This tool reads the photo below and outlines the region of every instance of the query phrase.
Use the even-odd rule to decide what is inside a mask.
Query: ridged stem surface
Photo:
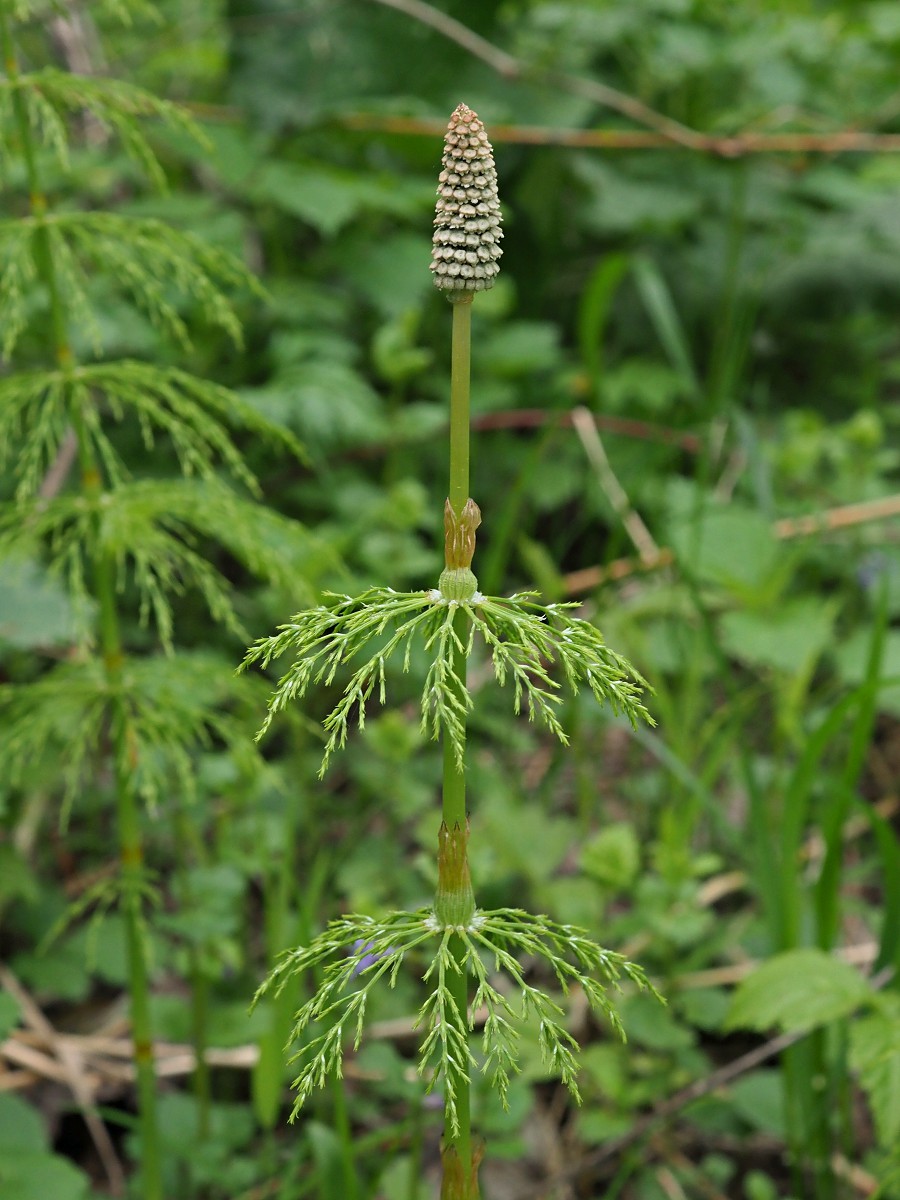
[[[460,515],[468,498],[469,482],[469,424],[471,296],[452,302],[453,318],[451,364],[450,463],[449,501],[455,513]],[[445,737],[443,748],[442,818],[447,827],[465,829],[467,816],[465,775],[449,739]],[[453,1081],[460,1130],[455,1134],[447,1122],[444,1135],[445,1144],[454,1147],[463,1167],[463,1179],[468,1181],[472,1156],[470,1108],[470,1088],[467,1063],[461,1063]],[[464,950],[462,941],[454,936],[451,950],[460,969],[451,975],[449,983],[454,1003],[463,1019],[468,1019],[468,978],[463,964]],[[453,672],[464,688],[466,683],[466,655],[460,648],[454,650]],[[467,617],[460,611],[455,618],[455,631],[464,644],[467,634]],[[466,1195],[458,1200],[469,1200]]]
[[[472,296],[465,296],[452,302],[453,316],[451,358],[450,435],[450,467],[449,500],[454,511],[459,517],[469,495],[469,485],[470,387],[470,356]]]

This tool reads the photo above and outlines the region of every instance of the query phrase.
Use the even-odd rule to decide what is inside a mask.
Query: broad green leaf
[[[786,1032],[805,1032],[851,1014],[871,996],[865,980],[854,967],[818,949],[807,948],[782,952],[766,962],[738,986],[734,996],[726,1024],[729,1029],[747,1028],[763,1032],[774,1027]]]
[[[853,1069],[859,1073],[860,1081],[867,1094],[881,1143],[885,1146],[896,1146],[900,1137],[900,1009],[892,1013],[886,1011],[868,1015],[853,1023],[850,1033],[850,1062]]]
[[[761,514],[732,504],[727,508],[708,508],[695,523],[687,513],[680,514],[671,522],[670,539],[676,554],[704,581],[726,587],[741,595],[758,593],[763,589],[776,567],[781,550],[768,521]]]
[[[528,578],[532,581],[541,595],[549,601],[563,601],[566,597],[564,580],[552,556],[543,544],[523,534],[517,539],[517,548]]]
[[[174,890],[179,902],[179,910],[166,918],[165,925],[190,944],[198,946],[230,938],[236,933],[241,917],[241,901],[244,894],[245,880],[236,868],[226,863],[193,868],[176,881]]]
[[[578,174],[593,191],[581,214],[581,221],[586,228],[606,236],[629,233],[672,232],[680,230],[694,218],[698,210],[698,199],[688,191],[667,180],[638,178],[635,173],[626,174],[596,161],[582,158],[577,163]]]
[[[13,1200],[63,1200],[87,1200],[89,1183],[88,1178],[64,1158],[47,1153],[24,1152],[18,1147],[0,1150],[0,1194]]]
[[[847,685],[856,686],[864,681],[868,667],[872,637],[871,630],[863,627],[855,630],[835,649],[835,658],[840,679]],[[885,633],[881,671],[882,685],[879,690],[877,706],[880,711],[900,716],[900,636],[900,631],[892,630]]]
[[[335,252],[346,275],[373,307],[387,319],[398,318],[411,311],[418,313],[435,290],[428,267],[431,249],[429,237],[422,233],[402,232],[374,239],[361,232],[358,236],[346,236]]]
[[[354,1170],[353,1164],[344,1164],[344,1153],[340,1138],[333,1128],[320,1122],[311,1120],[306,1125],[306,1134],[311,1147],[313,1159],[317,1168],[318,1180],[317,1195],[323,1200],[345,1200],[346,1192],[346,1170]]]
[[[613,253],[602,258],[594,270],[587,285],[583,290],[578,313],[578,331],[579,347],[584,364],[595,379],[599,377],[603,361],[603,352],[606,328],[616,292],[630,265],[630,256],[620,253]]]
[[[474,346],[474,362],[483,369],[504,377],[518,377],[537,371],[550,369],[560,361],[559,328],[548,322],[533,322],[519,321],[502,326],[479,340],[483,344]]]
[[[617,1004],[629,1044],[663,1052],[683,1051],[694,1045],[696,1038],[694,1031],[678,1020],[671,1009],[660,1004],[656,998],[643,993],[628,995]]]
[[[45,573],[36,563],[26,560],[8,558],[0,561],[0,647],[4,643],[23,649],[46,647],[74,642],[85,636],[87,625],[85,608],[76,605],[60,584]]]
[[[585,844],[582,850],[581,865],[583,872],[599,882],[603,887],[613,890],[620,890],[628,887],[636,876],[640,863],[640,849],[636,833],[631,823],[617,822],[604,827]]]
[[[834,613],[832,606],[814,597],[804,597],[764,611],[736,611],[725,614],[719,621],[723,647],[734,659],[754,667],[765,667],[793,674],[807,669],[823,652],[831,641]]]
[[[594,1042],[583,1048],[580,1058],[581,1070],[586,1078],[607,1098],[613,1101],[626,1102],[629,1080],[627,1070],[627,1048],[624,1054],[622,1045],[612,1042]]]
[[[433,356],[430,351],[415,344],[418,327],[417,313],[411,308],[397,318],[380,326],[373,337],[372,346],[373,365],[381,378],[392,384],[401,384],[424,371],[431,363]]]
[[[14,969],[28,987],[44,996],[76,1002],[84,1001],[90,990],[90,974],[82,951],[69,939],[64,939],[45,953],[23,953],[13,960]]]
[[[723,988],[695,988],[679,992],[677,999],[677,1008],[692,1026],[711,1033],[718,1033],[723,1026],[730,998]]]
[[[290,163],[269,161],[256,178],[253,190],[255,200],[271,203],[313,226],[322,235],[332,235],[354,217],[362,205],[355,176],[351,173],[339,171],[325,166],[300,166]]]
[[[484,811],[485,835],[479,853],[491,855],[491,874],[517,874],[536,881],[548,878],[560,864],[571,846],[573,838],[573,822],[557,815],[551,819],[541,808],[534,805],[523,806],[508,790],[492,792],[492,804]],[[473,844],[471,852],[478,855],[479,849]],[[484,870],[475,877],[484,877],[488,874]]]
[[[21,1014],[18,1004],[8,992],[0,990],[0,1039],[6,1038],[19,1022]]]
[[[786,1121],[783,1080],[779,1071],[770,1069],[755,1071],[739,1079],[728,1088],[730,1104],[753,1129],[781,1138],[786,1136]]]
[[[684,399],[691,397],[692,385],[682,374],[666,363],[635,357],[627,359],[604,373],[601,389],[604,410],[623,414],[627,417],[644,414],[660,417],[681,413]]]
[[[9,1092],[0,1092],[0,1159],[9,1151],[16,1150],[26,1153],[37,1153],[45,1151],[48,1145],[48,1139],[43,1122],[37,1110],[19,1097]],[[0,1168],[0,1179],[2,1179],[2,1168]]]
[[[320,162],[303,164],[270,160],[261,170],[251,191],[255,199],[270,202],[311,225],[323,236],[333,236],[360,213],[366,211],[383,212],[407,217],[422,212],[432,203],[433,189],[422,181],[396,178],[364,171],[355,171]],[[427,261],[423,266],[427,274]]]
[[[189,1159],[196,1153],[198,1135],[199,1115],[196,1100],[191,1096],[180,1093],[170,1093],[161,1097],[159,1104],[159,1122],[162,1135],[168,1150],[177,1156]],[[214,1103],[209,1114],[211,1123],[209,1143],[215,1143],[214,1152],[218,1156],[237,1150],[248,1144],[254,1133],[254,1122],[248,1107],[241,1103]]]
[[[285,1072],[283,1046],[284,1034],[273,1021],[258,1039],[259,1057],[253,1068],[251,1076],[251,1091],[254,1114],[264,1129],[273,1130],[276,1123],[281,1104]]]
[[[660,340],[672,364],[693,392],[698,391],[698,381],[693,365],[691,349],[669,287],[655,263],[645,257],[637,257],[633,263],[634,276],[642,299]]]
[[[35,874],[31,867],[15,849],[10,842],[0,843],[0,909],[12,900],[20,897],[32,904],[37,898],[39,893],[39,885]],[[0,813],[4,807],[0,802]]]
[[[408,1154],[400,1154],[392,1159],[379,1176],[378,1194],[386,1197],[411,1195],[412,1179],[418,1180],[421,1169],[421,1163],[415,1158]]]
[[[378,397],[363,377],[344,363],[325,361],[312,361],[285,372],[268,386],[243,393],[245,399],[271,420],[291,428],[302,429],[304,438],[313,447],[332,446],[336,444],[356,444],[378,437],[382,432],[383,421]]]
[[[885,42],[889,41],[900,42],[900,8],[891,0],[879,0],[866,6],[866,20],[871,24],[873,32],[877,39]]]

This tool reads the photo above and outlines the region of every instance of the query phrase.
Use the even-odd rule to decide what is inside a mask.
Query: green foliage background
[[[333,690],[319,689],[253,753],[249,742],[267,691],[224,695],[219,678],[244,652],[239,629],[257,637],[326,590],[432,587],[440,570],[449,321],[427,271],[440,125],[463,99],[493,130],[506,232],[500,282],[475,305],[473,494],[484,514],[475,568],[486,593],[538,586],[551,602],[571,598],[566,575],[636,553],[570,415],[579,406],[595,417],[615,477],[671,564],[590,585],[585,612],[654,685],[657,730],[632,734],[584,697],[571,701],[575,751],[567,755],[486,694],[471,732],[474,885],[484,903],[523,905],[583,924],[642,962],[671,1003],[665,1011],[626,995],[624,1050],[597,1032],[585,1055],[582,1108],[555,1120],[554,1137],[594,1191],[656,1200],[671,1175],[686,1194],[756,1198],[850,1194],[835,1156],[867,1173],[882,1196],[900,1195],[900,1013],[890,971],[900,960],[900,880],[895,781],[900,749],[900,557],[895,516],[792,537],[778,522],[897,496],[900,402],[900,154],[797,151],[724,156],[673,145],[618,150],[555,144],[549,131],[640,128],[576,81],[600,81],[688,128],[710,135],[857,130],[899,134],[900,14],[893,3],[742,0],[449,1],[436,7],[521,65],[504,76],[436,28],[375,0],[167,3],[160,22],[123,27],[100,5],[79,10],[91,66],[190,105],[212,146],[207,153],[176,128],[145,126],[171,182],[167,194],[148,192],[132,159],[95,124],[76,116],[69,167],[43,162],[52,207],[139,216],[244,260],[267,292],[228,294],[245,329],[241,350],[189,295],[163,289],[189,348],[165,339],[148,314],[125,303],[108,214],[109,255],[87,274],[96,323],[81,327],[80,357],[154,362],[237,389],[244,407],[238,440],[266,500],[250,543],[215,503],[201,520],[195,548],[226,578],[231,630],[213,630],[197,588],[176,599],[174,672],[149,654],[167,640],[167,618],[142,624],[133,582],[121,594],[147,704],[179,721],[179,702],[229,714],[145,811],[146,834],[163,899],[152,925],[157,1036],[191,1041],[191,995],[204,994],[207,1045],[259,1047],[259,1067],[214,1071],[212,1119],[198,1149],[199,1102],[184,1081],[166,1083],[162,1098],[171,1197],[243,1197],[273,1178],[291,1195],[349,1196],[338,1099],[325,1091],[313,1116],[287,1132],[280,1046],[298,995],[246,1017],[246,1002],[277,951],[307,937],[341,907],[369,913],[429,900],[439,753],[419,733],[414,697],[371,717],[323,781],[316,778]],[[59,823],[69,793],[51,761],[33,753],[0,784],[2,958],[61,1028],[84,1008],[103,1017],[125,983],[122,923],[76,920],[47,951],[41,940],[113,858],[102,824],[110,786],[101,764],[84,771],[67,826]],[[346,1085],[358,1195],[398,1195],[433,1160],[435,1131],[401,1035],[365,1047]],[[36,553],[3,560],[0,576],[1,681],[40,684],[95,628],[92,606]],[[526,1131],[555,1111],[534,1044],[531,1069],[512,1081],[508,1115],[485,1093],[477,1120],[496,1159],[496,1194],[528,1154]],[[655,1139],[597,1158],[646,1112],[772,1033],[813,1032],[812,1038],[687,1107]],[[34,1168],[0,1150],[0,1181],[26,1195],[84,1196],[101,1184],[49,1152],[44,1127],[13,1093],[0,1096]],[[151,458],[134,424],[108,424],[116,456],[146,480],[133,519],[164,503],[197,516],[174,446],[160,437]],[[64,42],[47,43],[41,18],[22,35],[29,67],[68,66]],[[303,441],[310,461],[303,467],[253,435],[262,418]],[[416,1011],[414,975],[376,1002],[386,1023]],[[14,155],[3,178],[11,213],[24,210],[24,175]],[[76,682],[56,695],[63,740],[79,714]],[[41,366],[40,336],[26,324],[17,369]],[[24,1013],[0,995],[0,1031],[13,1035]],[[255,583],[253,545],[282,568]],[[4,461],[0,496],[13,499],[17,463]],[[503,135],[504,125],[545,130],[534,143]],[[804,1106],[811,1080],[822,1077],[825,1101]],[[16,399],[0,377],[0,422]],[[861,946],[852,971],[830,953]],[[43,299],[23,287],[23,317]],[[859,970],[882,972],[874,994]]]

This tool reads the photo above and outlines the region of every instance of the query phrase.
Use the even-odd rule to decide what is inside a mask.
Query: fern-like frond
[[[530,719],[540,718],[565,743],[566,737],[553,712],[555,682],[549,676],[543,664],[558,664],[572,694],[585,684],[600,704],[608,703],[615,713],[626,715],[633,728],[640,722],[654,723],[641,700],[642,693],[649,686],[629,662],[609,648],[599,630],[589,622],[570,615],[580,607],[576,602],[544,605],[538,601],[536,592],[522,592],[508,598],[482,597],[468,609],[472,622],[490,649],[496,677],[502,686],[510,676],[514,686],[516,712],[524,703]]]
[[[99,659],[62,663],[28,686],[0,685],[0,774],[7,786],[20,787],[37,764],[57,763],[63,777],[62,820],[65,824],[73,800],[83,787],[97,758],[110,745],[109,724],[114,711],[123,717],[128,776],[137,792],[151,805],[169,788],[176,787],[189,800],[196,791],[195,753],[217,742],[238,749],[245,763],[257,761],[248,733],[246,715],[251,699],[226,663],[212,655],[186,652],[175,658],[126,658],[118,687],[110,685]]]
[[[173,622],[171,599],[191,589],[200,593],[213,619],[240,636],[244,636],[233,602],[231,583],[206,558],[200,543],[207,538],[216,541],[257,577],[285,587],[303,586],[293,567],[294,555],[284,555],[284,545],[310,542],[303,527],[240,497],[220,482],[211,479],[128,482],[105,492],[96,504],[81,496],[62,495],[45,504],[17,505],[0,512],[0,554],[24,550],[36,553],[43,547],[53,569],[66,575],[70,591],[86,601],[85,580],[91,553],[108,556],[115,564],[121,589],[131,580],[139,595],[141,621],[152,620],[166,649],[172,648]],[[260,524],[267,530],[267,537],[259,537]],[[271,536],[276,526],[279,538]]]
[[[67,167],[70,137],[69,115],[86,111],[119,138],[125,150],[158,188],[165,187],[165,177],[156,155],[141,128],[141,121],[149,118],[159,120],[203,146],[207,141],[195,120],[182,108],[127,82],[100,77],[71,74],[50,67],[34,72],[0,79],[0,146],[7,150],[13,127],[11,118],[12,100],[16,91],[22,97],[30,125],[44,144],[54,152],[63,167]]]
[[[564,995],[572,988],[582,989],[594,1011],[607,1018],[622,1038],[625,1034],[609,993],[625,979],[659,998],[640,967],[595,943],[584,930],[513,909],[476,912],[467,927],[443,926],[430,908],[413,912],[395,912],[383,918],[349,915],[336,919],[308,945],[285,954],[255,996],[254,1003],[272,991],[277,997],[292,978],[306,979],[317,970],[321,981],[312,997],[296,1012],[290,1040],[299,1046],[292,1060],[301,1066],[295,1081],[294,1118],[315,1089],[323,1086],[330,1075],[340,1077],[346,1045],[360,1046],[371,992],[381,979],[393,987],[405,959],[429,946],[430,959],[421,978],[429,990],[416,1019],[424,1034],[419,1051],[419,1073],[428,1074],[430,1088],[442,1081],[446,1116],[453,1130],[459,1129],[455,1077],[472,1076],[479,1065],[469,1043],[476,1010],[486,1014],[482,1037],[482,1069],[505,1105],[511,1075],[519,1070],[518,1041],[522,1024],[536,1023],[542,1057],[549,1074],[560,1078],[578,1102],[576,1053],[579,1045],[565,1027],[563,1006],[527,978],[524,962],[545,967]],[[450,981],[463,968],[475,975],[476,989],[467,1012],[459,1011]],[[461,942],[463,953],[458,958],[454,947]]]
[[[486,597],[476,592],[469,602],[448,601],[439,591],[398,593],[389,588],[373,588],[358,597],[334,597],[331,603],[296,615],[273,636],[261,639],[250,648],[242,667],[259,661],[264,667],[288,650],[297,655],[273,692],[260,736],[286,704],[303,698],[312,683],[331,684],[339,668],[361,654],[371,641],[375,648],[349,678],[338,703],[323,723],[329,735],[321,770],[325,771],[331,754],[345,745],[352,716],[362,728],[368,703],[374,693],[385,703],[387,661],[395,655],[408,671],[414,641],[420,639],[430,661],[421,698],[422,727],[434,738],[446,735],[462,770],[465,739],[465,716],[473,701],[454,669],[453,657],[457,648],[471,656],[476,634],[480,634],[491,655],[495,677],[501,686],[511,680],[515,712],[526,711],[565,743],[568,738],[556,712],[561,702],[561,685],[550,673],[554,663],[561,667],[564,680],[573,692],[584,682],[598,701],[627,716],[633,726],[640,720],[654,723],[640,698],[646,683],[627,661],[609,649],[599,631],[588,622],[569,615],[574,604],[541,605],[530,592],[508,598]],[[465,614],[469,629],[463,640],[458,631],[456,613]]]
[[[36,263],[41,253],[39,231],[45,230],[59,288],[72,323],[83,329],[98,348],[100,338],[88,284],[93,273],[99,270],[158,326],[186,347],[191,345],[187,325],[179,309],[187,300],[196,304],[206,320],[222,329],[239,346],[241,342],[241,324],[227,293],[240,288],[262,296],[262,289],[249,271],[233,256],[190,233],[178,231],[161,220],[101,212],[77,212],[44,215],[0,222],[0,320],[3,324],[2,351],[8,358],[27,320],[25,297],[38,274]]]
[[[386,975],[388,984],[394,987],[402,962],[412,950],[435,935],[425,922],[426,912],[395,912],[377,920],[366,916],[346,916],[333,921],[310,945],[287,953],[255,994],[253,1005],[271,991],[277,997],[293,977],[305,977],[311,969],[324,967],[321,986],[296,1014],[290,1040],[301,1044],[291,1061],[301,1063],[300,1073],[293,1084],[297,1092],[292,1121],[314,1089],[323,1087],[329,1074],[341,1078],[345,1044],[349,1039],[357,1049],[363,1034],[369,996],[374,985]],[[304,1037],[307,1027],[314,1022],[325,1027],[322,1034],[311,1039]]]
[[[124,25],[129,25],[137,19],[144,19],[158,25],[163,19],[156,5],[149,0],[94,0],[94,7],[119,21]],[[11,10],[13,18],[20,21],[31,20],[44,20],[52,13],[62,17],[69,16],[69,9],[65,0],[11,0]]]
[[[87,958],[89,963],[96,962],[97,943],[103,922],[117,908],[128,903],[135,903],[137,910],[143,915],[146,910],[161,908],[162,896],[155,875],[144,864],[140,868],[99,879],[68,905],[38,944],[38,953],[43,954],[68,930],[84,918],[88,918]]]
[[[228,433],[228,427],[242,428],[283,447],[302,459],[304,451],[293,434],[263,417],[234,392],[180,370],[132,360],[77,366],[68,371],[54,370],[23,373],[0,379],[0,470],[11,460],[18,480],[17,493],[20,499],[34,492],[54,458],[74,412],[89,433],[114,482],[122,480],[126,474],[107,432],[107,415],[120,422],[129,412],[138,420],[146,448],[151,449],[157,432],[169,436],[184,474],[210,478],[220,464],[257,494],[258,485]]]
[[[16,221],[0,222],[0,355],[9,358],[27,324],[29,309],[29,299],[39,280],[39,274],[33,236],[34,231],[30,224]]]
[[[0,472],[11,465],[16,482],[16,496],[21,500],[35,491],[55,457],[69,426],[70,414],[61,373],[40,371],[13,374],[0,379]]]
[[[43,768],[48,761],[59,764],[63,784],[62,811],[65,818],[87,772],[87,768],[100,745],[107,718],[109,695],[100,663],[62,663],[41,679],[26,686],[0,685],[0,773],[6,785],[13,788],[20,787],[37,763]]]
[[[161,656],[127,659],[122,677],[131,746],[127,750],[136,790],[151,807],[170,788],[175,787],[188,804],[196,798],[197,776],[196,753],[217,746],[227,746],[245,771],[254,771],[262,765],[248,732],[248,710],[254,694],[244,691],[229,665],[212,653],[181,651],[175,657]]]
[[[428,593],[398,593],[389,588],[372,588],[358,597],[331,596],[332,603],[301,612],[273,636],[259,640],[248,651],[241,670],[258,661],[263,667],[289,649],[299,652],[293,664],[282,677],[272,698],[260,736],[267,730],[275,716],[293,700],[301,700],[313,683],[331,684],[339,668],[350,661],[372,641],[378,642],[375,652],[352,674],[339,703],[324,723],[329,735],[320,772],[324,773],[332,753],[345,745],[351,718],[355,713],[358,726],[364,727],[367,702],[377,688],[379,701],[384,704],[386,688],[385,665],[394,654],[399,655],[404,670],[408,670],[414,636],[426,627],[429,634],[449,618],[437,610]],[[378,641],[387,634],[385,642]]]

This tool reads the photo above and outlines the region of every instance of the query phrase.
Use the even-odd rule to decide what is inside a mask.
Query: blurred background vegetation
[[[307,469],[244,443],[270,507],[303,523],[312,536],[283,544],[296,585],[260,588],[216,547],[203,549],[231,578],[241,620],[256,637],[328,589],[432,587],[440,570],[449,322],[426,269],[442,128],[460,100],[479,112],[494,142],[506,230],[500,282],[475,303],[473,494],[484,514],[475,569],[485,592],[536,586],[550,599],[574,598],[652,683],[657,730],[632,732],[583,698],[573,702],[574,752],[566,756],[485,694],[471,735],[475,889],[483,903],[524,905],[582,925],[644,964],[670,1002],[665,1010],[625,993],[626,1047],[587,1026],[574,997],[571,1024],[585,1039],[583,1107],[574,1111],[534,1064],[514,1085],[509,1114],[483,1095],[476,1118],[490,1145],[484,1197],[900,1197],[900,848],[897,841],[900,720],[900,6],[863,0],[446,0],[162,0],[160,21],[122,27],[97,6],[74,4],[23,31],[30,67],[47,62],[46,22],[58,66],[80,73],[117,75],[191,106],[211,141],[209,154],[164,129],[150,131],[171,180],[167,194],[149,194],[106,131],[86,119],[68,174],[46,164],[51,203],[157,216],[237,254],[262,278],[267,299],[240,298],[246,349],[197,323],[191,352],[175,351],[100,278],[102,353],[177,363],[228,386],[307,445]],[[240,742],[215,741],[196,759],[194,799],[163,796],[145,818],[150,860],[164,887],[152,928],[156,1035],[170,1046],[160,1091],[170,1200],[432,1196],[438,1123],[410,1066],[415,980],[382,997],[377,1028],[343,1083],[288,1129],[283,1008],[247,1014],[247,1000],[275,954],[345,907],[364,912],[428,902],[440,751],[418,734],[412,683],[409,704],[381,711],[320,783],[322,694],[269,738],[252,769]],[[9,1199],[109,1195],[53,1032],[66,1033],[123,1158],[137,1152],[124,1058],[122,924],[78,919],[46,950],[47,931],[113,864],[101,771],[61,828],[59,783],[37,762],[25,785],[0,784],[0,983],[0,1174],[28,1146]],[[69,654],[95,620],[38,561],[0,563],[0,681],[32,681]],[[177,603],[178,642],[236,665],[244,646],[214,629],[190,592]],[[209,1099],[189,1079],[199,1010],[210,1055]],[[154,642],[132,609],[126,639],[139,652]],[[13,160],[4,178],[14,204],[25,179]],[[122,454],[140,463],[140,438],[123,428]],[[249,734],[263,710],[239,714]]]

